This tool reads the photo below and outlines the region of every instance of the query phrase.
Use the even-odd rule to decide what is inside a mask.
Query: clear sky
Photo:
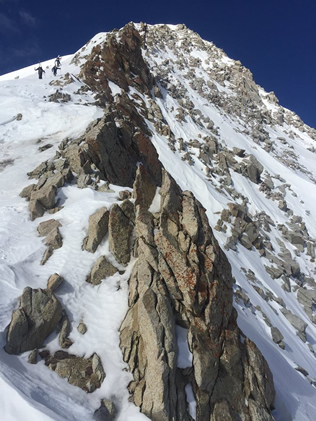
[[[192,1],[162,0],[155,2],[140,0],[122,0],[118,1],[94,0],[52,0],[48,1],[30,0],[0,0],[0,75],[56,56],[74,53],[78,49],[97,33],[120,28],[130,21],[151,23],[184,23],[191,29],[224,50],[229,57],[240,61],[253,72],[255,81],[268,91],[274,91],[279,99],[280,104],[296,112],[309,125],[316,128],[316,108],[315,104],[316,92],[315,74],[316,62],[316,0],[196,0]]]

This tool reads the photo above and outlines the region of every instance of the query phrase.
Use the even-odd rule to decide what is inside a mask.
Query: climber
[[[56,76],[57,74],[57,70],[60,70],[60,67],[57,67],[56,63],[52,68],[53,75]]]
[[[42,78],[43,73],[45,73],[44,69],[43,69],[41,64],[39,62],[38,68],[34,69],[34,70],[38,72],[39,79],[43,79]]]
[[[61,66],[61,57],[58,55],[55,61],[55,65],[57,68]]]

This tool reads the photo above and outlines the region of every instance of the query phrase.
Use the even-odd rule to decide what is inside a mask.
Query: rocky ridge
[[[229,59],[218,49],[180,24],[175,32],[170,26],[128,25],[121,30],[108,35],[104,44],[96,45],[84,60],[80,51],[72,60],[81,65],[79,76],[96,95],[96,102],[104,109],[104,116],[92,123],[80,138],[63,140],[53,158],[44,162],[27,175],[38,182],[25,188],[20,194],[29,201],[30,219],[41,218],[46,212],[56,214],[56,219],[39,223],[37,232],[44,237],[47,248],[42,260],[44,265],[55,249],[63,247],[58,213],[61,209],[58,192],[69,184],[107,194],[111,191],[110,183],[133,188],[133,196],[128,189],[110,208],[101,207],[90,217],[87,235],[82,244],[82,250],[94,254],[103,241],[109,242],[109,255],[97,257],[85,280],[95,286],[116,274],[122,275],[130,261],[135,261],[129,281],[129,309],[120,327],[120,348],[133,378],[128,387],[131,400],[152,420],[208,419],[213,420],[228,419],[263,420],[272,419],[275,395],[271,371],[257,346],[238,329],[233,299],[237,308],[247,309],[270,328],[272,341],[286,351],[286,339],[259,305],[254,305],[244,288],[234,283],[229,262],[220,248],[211,228],[204,208],[191,192],[182,190],[160,161],[152,138],[162,136],[173,153],[191,166],[202,169],[208,183],[227,200],[213,227],[225,240],[226,252],[237,253],[240,247],[257,254],[269,277],[282,285],[287,294],[297,292],[297,299],[310,320],[314,324],[315,287],[312,272],[301,264],[307,259],[313,264],[315,256],[315,241],[302,217],[294,214],[288,197],[297,194],[281,175],[270,173],[255,155],[242,148],[228,146],[218,125],[194,106],[188,88],[215,107],[223,115],[238,123],[234,128],[276,159],[314,182],[314,176],[301,165],[288,139],[305,134],[315,141],[315,131],[302,123],[294,114],[278,106],[274,95],[265,93],[255,83],[250,72],[239,63]],[[61,349],[71,347],[71,322],[58,304],[58,314],[38,342],[25,345],[32,337],[32,324],[41,331],[26,303],[25,294],[46,294],[54,301],[54,292],[61,282],[57,275],[50,280],[47,290],[34,291],[29,288],[22,295],[20,308],[13,314],[8,333],[6,350],[12,354],[43,347],[44,340],[59,324]],[[105,380],[104,370],[94,370],[96,356],[86,359],[60,350],[53,355],[44,349],[40,354],[46,365],[73,384],[91,392]],[[275,313],[281,313],[313,353],[312,338],[305,334],[309,324],[287,307],[286,300],[271,292],[249,267],[240,266],[240,271],[250,287]],[[236,174],[252,183],[268,201],[276,203],[286,222],[278,223],[266,211],[255,212],[250,199],[236,186]],[[184,329],[192,361],[185,367],[179,365],[178,331]],[[277,143],[269,133],[269,126],[283,127],[287,137]],[[185,132],[188,122],[195,124],[196,136],[189,141],[177,136]],[[112,402],[105,399],[96,417],[115,412]],[[187,404],[188,387],[193,391],[197,408],[194,417]],[[168,51],[171,58],[159,64],[159,53]],[[202,60],[189,53],[197,49],[208,56]],[[187,86],[176,78],[174,69],[183,73]],[[120,87],[120,93],[113,95],[113,83]],[[175,102],[163,104],[162,99],[170,96]],[[15,344],[17,336],[23,338],[22,343]]]

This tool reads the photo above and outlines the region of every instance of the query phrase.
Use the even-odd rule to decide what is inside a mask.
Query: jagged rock
[[[303,306],[306,313],[313,323],[316,323],[316,319],[314,314],[313,313],[313,305],[315,305],[316,301],[316,290],[311,290],[302,288],[298,288],[297,297],[298,302]]]
[[[277,327],[272,327],[271,329],[271,333],[273,341],[278,344],[284,339],[283,335]]]
[[[62,309],[61,305],[51,290],[33,289],[26,286],[20,299],[20,305],[18,309],[13,312],[7,335],[7,342],[4,349],[10,354],[16,354],[42,347],[44,341],[47,336],[55,330],[62,317]]]
[[[118,263],[125,265],[129,262],[130,258],[131,248],[131,237],[133,229],[133,224],[124,213],[119,205],[115,204],[110,208],[109,223],[109,241],[110,249],[116,259]]]
[[[38,351],[39,350],[35,349],[29,354],[28,361],[31,364],[37,364],[38,356]]]
[[[265,268],[267,272],[271,277],[273,279],[277,279],[281,277],[283,273],[283,268],[279,267],[276,267],[264,265]]]
[[[99,356],[95,353],[89,358],[78,357],[63,351],[57,351],[52,357],[47,350],[40,353],[41,357],[45,359],[45,365],[57,373],[60,377],[67,378],[68,382],[73,385],[79,387],[85,391],[90,393],[100,387],[105,377],[105,373]]]
[[[101,402],[101,406],[95,411],[94,415],[94,419],[97,421],[115,421],[116,413],[116,411],[115,406],[113,402],[107,399],[102,399]]]
[[[35,189],[36,185],[37,184],[31,184],[29,185],[23,189],[19,195],[23,198],[26,198],[26,200],[30,200],[31,194],[34,189]]]
[[[281,200],[278,205],[279,209],[285,212],[288,210],[287,203],[285,200]]]
[[[307,325],[301,318],[295,315],[291,312],[288,310],[282,307],[281,311],[283,314],[296,330],[298,335],[303,342],[306,342],[306,336],[305,332]]]
[[[85,145],[80,147],[75,143],[70,143],[65,149],[63,153],[64,157],[69,164],[72,171],[78,175],[82,173],[88,174],[91,173],[91,163],[89,145]]]
[[[64,310],[63,312],[63,316],[60,322],[59,344],[62,348],[69,348],[73,343],[69,336],[71,329],[71,325],[67,314]]]
[[[57,91],[55,93],[50,95],[49,98],[49,102],[55,102],[60,103],[68,102],[71,100],[71,96],[69,94],[60,92],[59,90],[55,90]]]
[[[105,256],[101,256],[95,263],[92,269],[91,274],[87,277],[86,281],[94,285],[99,285],[103,279],[108,278],[106,277],[112,276],[119,270],[111,264],[106,258]]]
[[[106,207],[101,207],[103,208],[98,209],[94,214],[89,217],[89,221],[88,236],[84,240],[82,247],[83,249],[88,251],[94,253],[101,242],[107,233],[108,232],[109,212]]]
[[[294,368],[296,369],[294,370],[296,370],[302,374],[306,377],[310,375],[309,374],[308,371],[303,368],[304,367],[299,366]]]
[[[43,265],[46,263],[49,258],[53,255],[54,249],[54,248],[50,246],[48,247],[47,247],[44,253],[41,261],[40,264]]]
[[[263,167],[253,154],[248,157],[247,167],[246,165],[246,171],[248,176],[251,181],[257,184],[261,182],[260,176],[263,171]]]
[[[190,420],[182,390],[186,383],[180,380],[177,367],[177,357],[176,322],[188,328],[188,346],[193,355],[192,372],[198,420],[220,419],[220,409],[231,415],[230,419],[273,420],[271,413],[275,395],[271,373],[266,362],[253,342],[248,339],[240,342],[240,332],[236,323],[236,312],[232,305],[232,288],[233,282],[230,266],[211,231],[204,209],[191,193],[181,191],[169,174],[164,171],[161,190],[161,207],[156,224],[146,205],[137,207],[135,225],[138,258],[134,266],[129,282],[129,310],[121,326],[120,346],[134,378],[129,387],[132,399],[150,419],[164,421],[173,419]],[[137,202],[137,192],[135,188],[134,197]]]
[[[78,332],[83,335],[87,332],[87,327],[81,320],[77,328]]]
[[[121,200],[130,199],[132,197],[132,193],[128,190],[122,190],[124,191],[120,191],[119,194],[119,199]]]
[[[32,221],[39,217],[43,216],[45,212],[45,208],[42,205],[39,200],[31,200],[29,206],[30,214],[30,218]]]
[[[48,234],[45,239],[45,244],[55,250],[56,249],[61,248],[63,244],[63,240],[58,227],[54,228],[48,233]]]
[[[55,291],[59,288],[60,285],[64,282],[64,278],[59,275],[60,274],[55,273],[54,274],[50,276],[47,282],[47,289],[49,289],[54,292]]]
[[[30,202],[31,220],[33,216],[37,217],[37,213],[42,213],[37,211],[38,202],[44,210],[53,208],[55,203],[55,198],[57,190],[55,186],[51,185],[47,186],[46,188],[45,184],[41,189],[37,190],[33,190],[31,193]],[[33,207],[35,207],[35,210],[33,210]]]
[[[314,244],[310,243],[312,242],[307,242],[307,253],[313,260],[315,257],[315,249]]]
[[[47,144],[45,145],[44,145],[38,148],[39,152],[43,152],[48,149],[52,148],[54,146],[51,144]]]
[[[50,169],[52,164],[47,161],[45,161],[40,164],[32,171],[26,174],[32,179],[33,178],[39,179],[44,173]]]
[[[47,235],[54,229],[62,226],[60,222],[54,219],[49,219],[51,220],[44,221],[39,224],[37,228],[37,230],[40,236],[45,236]]]
[[[89,187],[87,186],[91,186],[93,182],[91,176],[88,174],[81,173],[78,178],[77,183],[78,188],[79,188],[83,189]]]
[[[245,155],[245,151],[246,150],[242,149],[236,147],[233,147],[233,150],[234,154],[238,156],[239,157],[243,158]]]

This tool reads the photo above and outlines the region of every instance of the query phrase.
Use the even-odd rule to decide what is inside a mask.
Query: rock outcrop
[[[264,358],[254,343],[243,336],[236,323],[237,316],[232,304],[232,289],[233,281],[229,262],[219,246],[208,223],[205,210],[190,192],[182,192],[168,173],[164,171],[162,186],[160,190],[161,199],[160,213],[153,215],[148,209],[150,203],[141,197],[142,185],[148,187],[149,175],[139,170],[136,177],[134,193],[135,205],[136,262],[130,279],[129,310],[121,326],[121,346],[124,358],[135,378],[128,387],[134,402],[151,420],[190,420],[185,394],[185,387],[190,384],[193,389],[197,404],[196,420],[240,419],[255,420],[271,420],[275,394],[272,375]],[[185,369],[178,367],[177,325],[187,328],[187,339],[193,362]]]
[[[4,349],[10,354],[16,354],[42,347],[45,339],[49,335],[55,330],[62,317],[62,309],[61,305],[51,290],[33,289],[26,286],[20,299],[20,305],[18,309],[13,312],[7,335],[7,342]]]
[[[107,233],[108,232],[108,228],[109,212],[106,207],[101,207],[103,208],[98,209],[94,214],[89,217],[89,221],[88,236],[84,240],[82,247],[83,249],[88,251],[94,253],[101,242]]]
[[[53,354],[55,355],[50,355],[49,351],[45,350],[40,352],[40,356],[45,360],[45,365],[53,371],[55,371],[61,378],[67,378],[68,382],[73,385],[79,387],[86,392],[91,393],[95,390],[100,387],[105,377],[105,374],[102,363],[99,357],[96,353],[89,358],[79,357],[68,353],[64,351],[58,351]]]

